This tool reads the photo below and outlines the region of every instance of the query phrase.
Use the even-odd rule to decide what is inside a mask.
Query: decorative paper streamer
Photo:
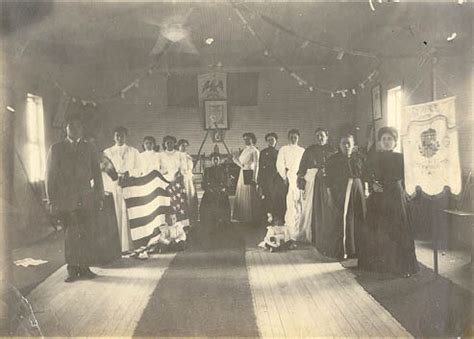
[[[304,79],[294,71],[290,69],[286,64],[273,53],[270,53],[266,43],[256,31],[252,28],[242,12],[236,5],[235,3],[231,2],[232,5],[237,15],[243,23],[244,28],[252,32],[252,34],[255,38],[263,47],[263,54],[267,57],[280,65],[279,71],[283,72],[287,72],[291,77],[295,79],[299,86],[308,86],[308,90],[312,92],[315,90],[325,94],[331,95],[332,99],[334,96],[334,91],[319,87],[311,83]],[[239,4],[246,7],[244,8],[251,13],[257,15],[266,21],[289,34],[291,34],[299,37],[297,34],[262,14],[251,10],[244,4]],[[328,48],[338,53],[337,56],[339,60],[348,52],[341,48],[324,45],[323,47]],[[375,75],[377,71],[375,70],[369,75],[370,79],[368,78],[362,82],[361,88],[365,87],[364,82],[368,81],[372,81],[372,79]],[[345,98],[348,91],[346,88],[342,90],[335,90],[336,93],[340,94]],[[310,42],[316,43],[308,39],[304,39],[302,47],[307,45]],[[357,51],[354,53],[349,53],[355,55],[360,55],[364,56],[366,53]],[[382,66],[380,61],[377,67]]]

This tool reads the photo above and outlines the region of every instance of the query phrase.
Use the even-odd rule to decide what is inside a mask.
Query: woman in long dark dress
[[[327,240],[325,237],[325,228],[331,225],[331,214],[329,205],[329,197],[327,192],[326,175],[326,164],[329,157],[336,153],[336,149],[328,143],[329,134],[327,130],[319,127],[315,132],[315,139],[316,143],[307,148],[304,153],[298,171],[298,188],[304,191],[303,198],[303,213],[300,223],[300,229],[310,229],[312,242],[320,252],[324,251]]]
[[[361,269],[380,272],[390,272],[407,276],[416,272],[419,268],[416,257],[414,242],[408,208],[408,196],[403,186],[404,172],[404,164],[402,154],[393,151],[396,146],[398,138],[398,133],[394,128],[384,127],[378,131],[377,139],[380,143],[381,151],[375,153],[370,157],[365,170],[364,176],[368,182],[372,193],[367,200],[367,219],[364,243],[360,252],[358,265]]]
[[[210,231],[230,223],[230,205],[228,195],[228,175],[226,169],[220,165],[220,157],[218,153],[213,153],[210,158],[211,158],[212,166],[205,169],[202,185],[204,192],[199,209],[201,225],[205,227]]]
[[[365,211],[366,213],[364,190],[363,184],[361,179],[364,162],[364,157],[358,152],[354,150],[354,137],[350,133],[341,137],[339,145],[339,152],[330,157],[326,167],[329,198],[329,204],[332,221],[324,229],[322,237],[327,240],[321,245],[321,253],[329,257],[340,259],[345,258],[354,258],[360,243],[361,233],[365,219]]]

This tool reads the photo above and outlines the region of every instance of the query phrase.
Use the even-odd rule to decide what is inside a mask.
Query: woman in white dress
[[[111,188],[114,199],[117,221],[122,252],[133,250],[133,246],[130,229],[128,215],[122,189],[121,184],[125,178],[136,173],[138,165],[138,160],[139,154],[138,150],[133,147],[126,145],[126,139],[128,132],[125,127],[118,127],[114,129],[114,139],[115,145],[105,150],[104,153],[112,162],[118,174],[118,180],[113,182],[113,187]]]
[[[311,241],[311,233],[309,228],[309,232],[303,232],[298,228],[302,210],[302,193],[297,186],[297,174],[302,157],[305,149],[298,144],[300,134],[298,130],[292,128],[288,133],[289,144],[282,147],[279,151],[276,164],[277,170],[281,177],[288,184],[287,203],[287,208],[285,216],[285,225],[288,225],[291,240],[296,241]]]
[[[159,154],[155,151],[156,147],[156,141],[154,137],[150,136],[145,136],[143,143],[143,152],[139,154],[139,158],[138,175],[140,176],[144,176],[148,174],[154,170],[159,170],[160,166],[160,161]]]
[[[258,174],[259,150],[255,147],[256,141],[256,136],[252,133],[244,133],[243,138],[246,146],[239,157],[234,156],[233,161],[241,168],[239,178],[237,183],[233,213],[233,219],[244,222],[257,222],[258,218],[258,197],[256,187],[256,179]],[[244,180],[244,176],[246,176],[248,180]]]
[[[167,135],[163,139],[163,151],[159,153],[159,170],[164,177],[170,182],[174,182],[178,180],[182,176],[183,164],[183,158],[180,152],[176,150],[175,146],[177,141],[175,137]]]
[[[188,211],[190,219],[193,221],[197,220],[197,212],[198,202],[197,195],[193,180],[193,169],[194,165],[192,157],[187,152],[187,147],[189,146],[189,142],[184,139],[180,139],[177,144],[177,147],[182,156],[182,167],[183,181],[187,197]]]

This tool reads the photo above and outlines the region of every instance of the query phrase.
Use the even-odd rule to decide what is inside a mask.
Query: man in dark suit
[[[276,168],[276,163],[278,154],[278,150],[276,148],[278,137],[276,133],[271,132],[265,135],[265,139],[269,146],[260,152],[258,176],[257,181],[261,198],[262,198],[265,211],[265,213],[269,213],[280,218],[282,220],[286,210],[286,186],[279,175]]]
[[[88,267],[94,263],[94,234],[93,229],[96,222],[97,211],[102,208],[104,194],[102,176],[100,168],[98,153],[92,145],[83,140],[83,128],[82,121],[74,116],[67,124],[66,129],[67,135],[66,139],[51,146],[48,156],[46,179],[46,191],[52,214],[62,220],[65,230],[65,258],[67,265],[68,276],[64,282],[72,282],[80,278],[91,279],[96,276]]]

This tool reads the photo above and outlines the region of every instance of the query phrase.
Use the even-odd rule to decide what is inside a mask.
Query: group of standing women
[[[118,175],[118,180],[112,180],[104,172],[104,191],[112,193],[114,201],[122,253],[133,250],[133,245],[126,206],[123,194],[122,183],[128,176],[142,176],[147,174],[154,170],[159,171],[168,182],[182,181],[186,191],[189,218],[191,222],[197,218],[197,197],[192,176],[193,162],[191,156],[185,151],[189,144],[187,140],[182,139],[178,141],[174,136],[165,136],[163,139],[163,151],[158,152],[159,148],[154,137],[146,136],[143,142],[143,152],[140,153],[137,149],[126,144],[128,132],[126,128],[122,127],[118,127],[114,129],[113,136],[115,144],[111,147],[104,150],[104,157],[112,163]]]
[[[259,191],[265,212],[279,218],[284,218],[284,224],[288,227],[291,240],[307,242],[312,241],[319,252],[328,257],[339,259],[358,258],[358,265],[361,269],[380,272],[390,272],[406,276],[415,273],[418,269],[410,220],[408,198],[403,185],[404,172],[403,155],[394,151],[398,141],[398,133],[394,128],[384,127],[377,132],[380,151],[364,154],[357,150],[353,134],[341,135],[337,150],[328,143],[329,135],[327,130],[320,128],[315,131],[315,144],[305,150],[298,145],[299,130],[289,130],[288,143],[278,151],[276,147],[277,137],[276,133],[268,133],[265,138],[269,146],[260,152],[255,146],[256,138],[251,132],[243,135],[246,147],[239,157],[233,159],[242,169],[237,187],[234,208],[234,219],[242,221],[255,221]],[[244,183],[244,170],[253,170],[251,184]],[[282,197],[286,198],[286,204],[282,202]]]

